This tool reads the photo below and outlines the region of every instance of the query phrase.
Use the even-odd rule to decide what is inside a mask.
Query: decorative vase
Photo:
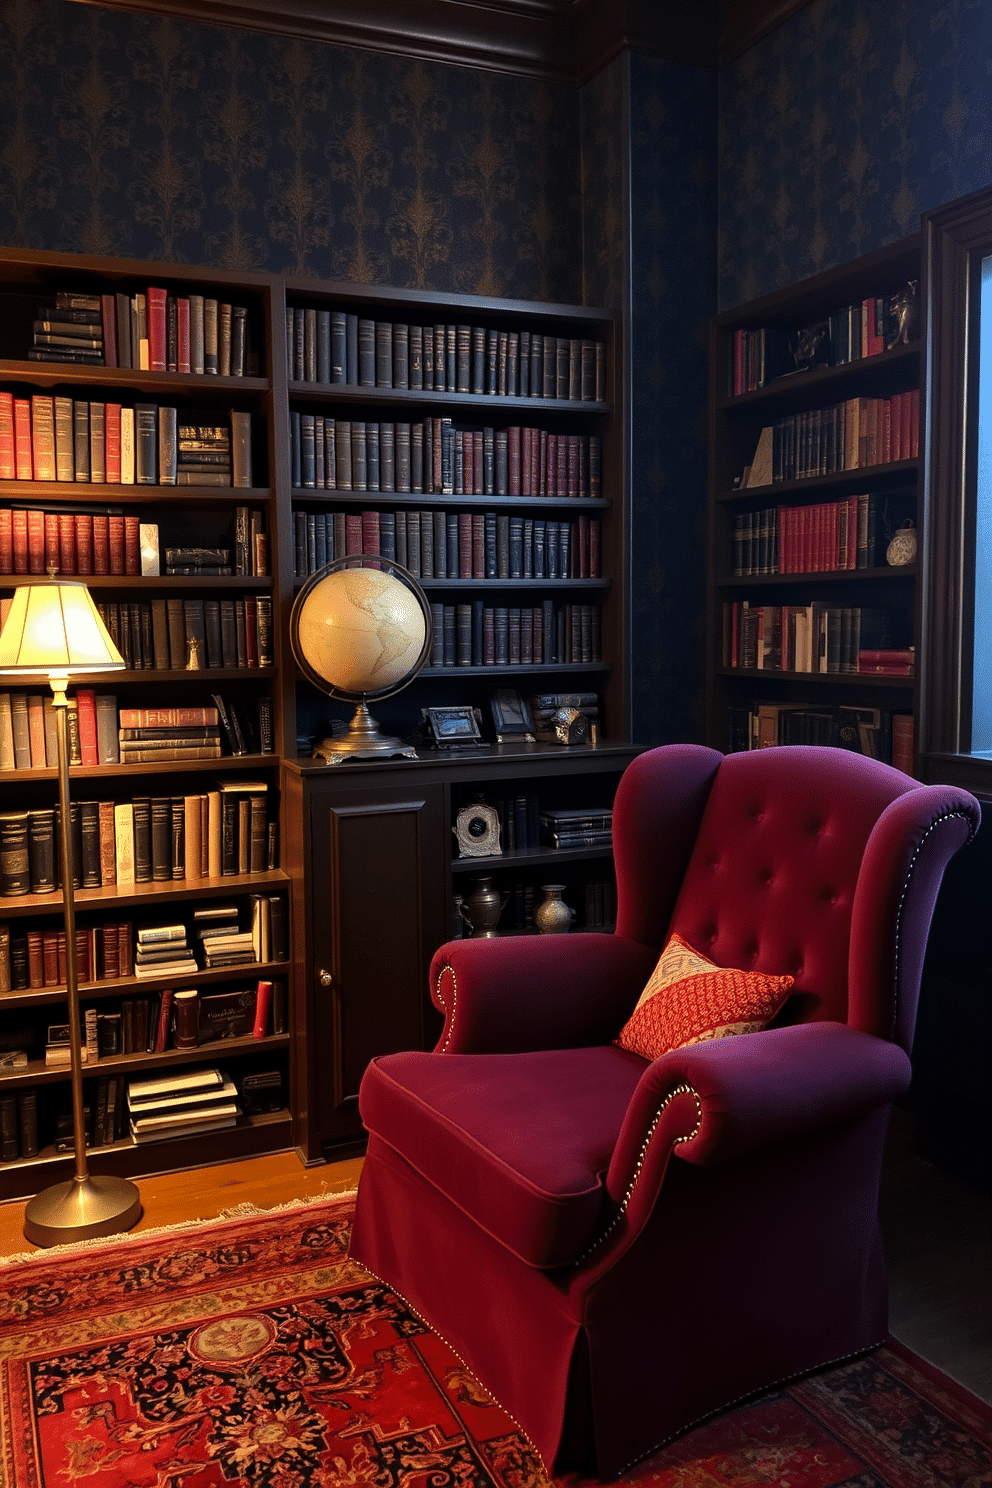
[[[571,927],[576,912],[561,900],[566,885],[558,884],[541,885],[541,892],[546,896],[534,911],[534,921],[541,934],[558,934],[567,932]]]
[[[906,519],[896,531],[888,545],[886,552],[887,563],[891,566],[901,566],[915,562],[917,555],[918,542],[915,528],[911,519]]]
[[[479,877],[473,881],[473,891],[458,903],[458,910],[469,929],[473,938],[491,938],[496,936],[498,921],[509,897],[509,892],[502,893],[495,888],[491,877]]]

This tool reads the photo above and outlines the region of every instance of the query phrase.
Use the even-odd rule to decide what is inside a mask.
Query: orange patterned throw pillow
[[[716,966],[673,932],[635,1008],[616,1041],[619,1046],[653,1060],[673,1050],[694,1043],[759,1030],[766,1027],[785,1002],[795,979],[789,975],[772,975]]]

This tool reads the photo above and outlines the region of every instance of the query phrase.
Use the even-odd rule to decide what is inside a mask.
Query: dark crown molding
[[[577,86],[587,81],[624,50],[711,69],[736,56],[810,0],[373,0],[265,0],[74,0],[78,3],[221,25],[521,75]]]

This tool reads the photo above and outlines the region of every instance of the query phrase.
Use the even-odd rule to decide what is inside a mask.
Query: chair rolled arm
[[[435,1052],[465,1053],[472,1052],[508,1053],[611,1043],[630,1013],[658,958],[656,950],[611,934],[583,933],[575,935],[517,936],[448,942],[434,954],[430,973],[431,993],[446,1018]]]
[[[752,1148],[864,1116],[908,1088],[911,1072],[909,1057],[896,1044],[838,1023],[824,1021],[699,1043],[670,1053],[648,1065],[631,1100],[607,1175],[607,1189],[614,1202],[622,1203],[636,1172],[645,1180],[654,1164],[645,1161],[644,1143],[660,1108],[676,1087],[689,1087],[698,1101],[699,1119],[694,1133],[674,1145],[679,1158],[700,1165],[715,1163]]]

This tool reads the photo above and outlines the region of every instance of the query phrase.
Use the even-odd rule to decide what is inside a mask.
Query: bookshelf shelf
[[[907,521],[922,529],[918,489],[920,339],[894,342],[899,326],[892,299],[919,278],[920,242],[918,236],[716,317],[711,323],[708,739],[721,750],[794,742],[833,743],[877,753],[915,774],[912,721],[917,711],[917,676],[858,670],[857,655],[882,651],[906,659],[918,651],[919,563],[889,566],[885,555],[890,538]],[[815,342],[822,365],[789,371],[801,334]]]

